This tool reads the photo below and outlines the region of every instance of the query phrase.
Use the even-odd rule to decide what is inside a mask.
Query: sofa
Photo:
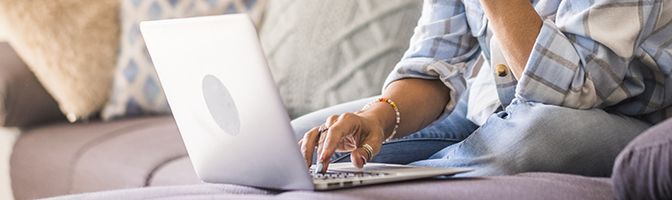
[[[12,191],[15,199],[31,199],[51,197],[55,199],[257,199],[602,199],[651,197],[664,199],[670,197],[670,167],[669,152],[648,155],[638,155],[651,146],[658,147],[672,143],[672,121],[666,121],[643,134],[624,150],[618,160],[612,177],[589,177],[565,174],[534,172],[505,176],[466,178],[436,178],[323,192],[301,191],[280,191],[233,185],[204,183],[200,181],[191,165],[173,118],[169,115],[139,117],[106,122],[95,119],[81,123],[68,123],[56,107],[54,101],[8,44],[4,43],[0,45],[0,72],[0,92],[5,98],[0,101],[0,113],[4,113],[3,127],[19,127],[21,133],[14,144],[9,164]],[[656,165],[639,166],[629,163],[652,155]],[[325,115],[331,114],[318,111],[312,115]],[[646,168],[659,171],[638,171]]]
[[[320,108],[379,93],[382,82],[406,49],[421,10],[421,1],[395,0],[341,0],[335,1],[271,0],[266,8],[262,0],[236,0],[206,1],[178,0],[107,0],[94,3],[84,0],[71,0],[43,2],[0,0],[0,16],[11,17],[15,20],[0,19],[6,25],[14,25],[12,45],[0,41],[0,199],[32,199],[43,198],[66,199],[615,199],[672,199],[671,164],[672,121],[666,121],[644,133],[624,149],[617,160],[611,177],[594,177],[542,172],[533,172],[504,176],[464,178],[436,178],[322,192],[270,190],[236,185],[202,183],[194,171],[173,119],[161,98],[157,98],[154,112],[123,112],[125,103],[104,110],[100,104],[105,95],[113,96],[130,91],[116,85],[118,77],[127,78],[153,70],[142,48],[143,40],[137,40],[137,22],[143,20],[216,14],[238,10],[252,9],[249,13],[257,23],[266,55],[286,106],[295,123],[312,123],[305,119],[319,119],[334,114]],[[127,102],[122,99],[109,98],[107,102]],[[71,90],[85,88],[90,81],[93,90]],[[44,15],[45,9],[52,13],[68,15]],[[316,117],[296,118],[307,113]],[[59,63],[44,62],[46,57]],[[73,108],[87,108],[86,112]],[[71,85],[78,87],[53,87]]]
[[[58,109],[54,101],[7,43],[1,43],[0,48],[0,72],[0,92],[3,96],[0,113],[5,114],[2,127],[17,127],[21,133],[15,142],[9,164],[12,189],[15,199],[33,199],[68,194],[112,189],[144,187],[155,185],[169,185],[195,183],[199,182],[186,156],[186,152],[171,116],[159,116],[116,121],[109,123],[102,123],[95,119],[85,123],[72,124],[68,123]]]

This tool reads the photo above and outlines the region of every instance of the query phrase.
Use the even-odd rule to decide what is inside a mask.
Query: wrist
[[[368,104],[362,108],[363,111],[370,110],[372,111],[368,113],[374,113],[370,118],[375,121],[376,121],[380,128],[382,129],[384,140],[386,142],[395,137],[400,125],[401,121],[399,109],[396,102],[391,99],[382,97],[375,101]],[[381,106],[376,104],[386,104],[390,106],[383,105],[382,107],[387,107],[390,109],[381,108]],[[372,106],[378,106],[377,109],[371,109]],[[391,110],[393,115],[388,115]],[[385,133],[390,133],[389,136]],[[374,112],[378,110],[380,112]],[[392,116],[391,120],[389,116]],[[392,130],[390,132],[390,126]]]
[[[381,129],[383,133],[382,141],[384,141],[392,136],[398,130],[397,117],[398,117],[396,111],[393,106],[383,102],[374,102],[369,104],[367,108],[357,113],[362,117],[371,121],[376,127]]]

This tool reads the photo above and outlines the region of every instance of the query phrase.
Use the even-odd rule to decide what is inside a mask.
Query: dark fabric
[[[0,126],[11,127],[24,127],[56,120],[65,120],[59,109],[55,101],[46,91],[38,81],[35,76],[23,62],[14,51],[10,45],[4,42],[0,42]]]
[[[391,199],[480,199],[514,199],[518,200],[537,199],[551,200],[582,199],[598,200],[603,199],[613,199],[613,193],[609,179],[605,178],[592,178],[580,176],[546,173],[527,173],[513,176],[501,176],[482,178],[437,180],[431,179],[369,186],[323,192],[303,191],[271,191],[232,185],[222,185],[206,184],[186,186],[159,187],[94,193],[54,198],[60,200],[97,199],[202,199]]]
[[[172,185],[200,183],[193,169],[186,159],[186,151],[172,117],[159,117],[140,118],[110,122],[95,122],[72,124],[63,123],[48,125],[37,128],[24,130],[20,137],[16,142],[10,162],[12,183],[14,194],[17,199],[33,199],[60,195],[118,189],[143,187],[155,185]]]
[[[651,128],[631,142],[620,154],[615,164],[612,177],[615,189],[618,199],[672,199],[672,118],[662,123]]]

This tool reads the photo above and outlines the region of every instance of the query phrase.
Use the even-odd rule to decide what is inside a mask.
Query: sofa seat
[[[611,182],[609,178],[593,178],[573,175],[546,173],[524,173],[513,176],[501,176],[478,178],[465,178],[442,180],[431,179],[408,182],[395,183],[321,192],[305,191],[272,191],[233,185],[202,184],[198,185],[157,187],[92,193],[53,198],[59,200],[100,199],[104,200],[111,199],[404,199],[514,199],[518,200],[535,199],[555,200],[576,199],[614,199]]]
[[[200,183],[190,163],[173,118],[169,116],[160,116],[105,122],[89,122],[73,124],[61,123],[48,125],[37,128],[23,130],[15,145],[11,159],[10,168],[14,196],[18,199],[31,199],[70,194],[116,189]]]
[[[164,198],[168,199],[257,198],[343,199],[444,199],[448,198],[463,199],[538,199],[542,197],[546,199],[614,199],[610,179],[547,173],[531,173],[508,176],[469,179],[427,180],[388,184],[325,192],[295,191],[280,192],[230,185],[204,184],[197,178],[186,154],[185,148],[171,116],[139,118],[109,122],[93,122],[73,124],[58,123],[25,130],[15,145],[11,161],[11,172],[14,194],[17,199],[31,199],[83,193],[87,194],[59,197],[67,199],[135,199]]]

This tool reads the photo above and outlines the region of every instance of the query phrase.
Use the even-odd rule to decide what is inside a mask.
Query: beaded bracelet
[[[388,104],[394,109],[396,117],[396,121],[392,134],[383,142],[388,142],[396,135],[398,128],[400,124],[400,112],[398,107],[396,103],[392,100],[388,98],[378,98],[376,101],[372,102],[369,103],[362,108],[362,111],[367,110],[370,106],[371,104],[378,103],[386,103]]]

